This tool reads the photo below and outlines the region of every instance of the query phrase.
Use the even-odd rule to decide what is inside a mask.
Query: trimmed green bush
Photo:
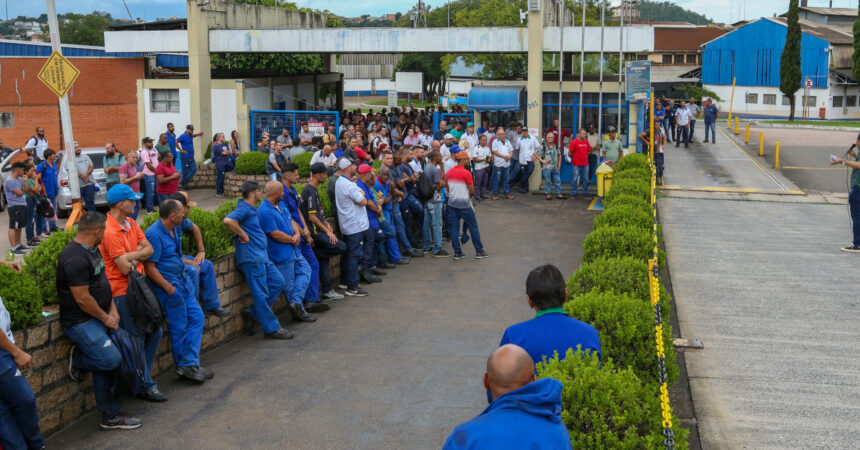
[[[76,231],[56,231],[47,239],[23,258],[24,272],[33,279],[40,293],[39,297],[44,304],[53,304],[58,303],[56,287],[56,273],[58,257],[70,241],[74,239]]]
[[[262,152],[252,151],[253,152],[242,153],[237,159],[235,166],[235,171],[240,174],[251,175],[264,175],[266,172],[266,163],[268,156],[266,153]]]
[[[614,172],[612,180],[614,181],[622,179],[631,179],[642,180],[646,181],[650,183],[651,175],[651,170],[647,168],[637,168],[633,167],[622,171]]]
[[[336,218],[336,212],[333,205],[330,200],[327,192],[328,184],[332,179],[328,177],[318,188],[320,199],[321,205],[322,203],[324,213],[326,218]]]
[[[537,363],[538,378],[553,378],[562,382],[562,419],[569,431],[573,448],[654,449],[663,447],[662,420],[658,393],[652,384],[643,383],[632,370],[616,368],[612,360],[605,358],[602,363],[596,355],[570,351],[562,361],[554,358],[545,363]],[[677,450],[688,449],[688,432],[673,413],[672,427]]]
[[[314,153],[315,152],[304,152],[293,157],[290,161],[298,165],[298,173],[300,177],[310,177],[310,161]]]
[[[226,227],[223,223],[223,218],[219,218],[215,213],[203,210],[196,207],[191,207],[188,218],[200,228],[207,259],[213,260],[219,257],[234,251],[233,246],[233,235]],[[184,255],[196,255],[197,251],[196,243],[191,232],[184,232],[182,240],[182,250]],[[142,228],[144,231],[159,219],[158,213],[151,213],[144,216]]]
[[[635,206],[641,209],[647,210],[650,215],[652,208],[649,201],[636,195],[628,194],[619,194],[612,197],[611,200],[608,198],[604,199],[603,204],[605,210],[611,209],[617,206],[626,205],[630,205]]]
[[[577,295],[585,294],[591,291],[625,293],[634,298],[650,303],[650,291],[648,277],[648,264],[634,257],[624,256],[608,258],[602,257],[591,262],[582,264],[579,268],[569,279],[567,283],[568,297],[572,299]],[[661,312],[664,318],[669,318],[672,298],[661,284],[660,289]]]
[[[0,265],[0,297],[10,314],[12,329],[20,329],[39,322],[41,318],[43,303],[39,288],[35,279],[25,272],[20,274],[5,265]],[[51,269],[52,274],[56,269],[56,262]],[[19,345],[24,345],[23,341]]]
[[[617,205],[612,208],[604,211],[598,216],[594,220],[593,226],[595,230],[602,227],[611,226],[631,226],[644,229],[653,230],[654,220],[650,208],[644,210],[640,207],[629,205]]]
[[[624,194],[638,197],[650,203],[651,187],[650,181],[645,180],[627,179],[621,179],[617,180],[613,179],[613,180],[608,193],[606,194],[605,201],[611,203],[615,196]]]
[[[648,159],[648,156],[642,153],[633,153],[624,156],[614,165],[613,170],[616,172],[624,171],[630,168],[643,168],[650,169],[650,163]]]
[[[372,168],[378,170],[382,165],[382,160],[377,160],[372,164]]]
[[[206,150],[204,154],[204,161],[207,160],[209,160],[211,157],[211,151],[213,143],[212,145],[211,141],[208,145]]]
[[[237,205],[239,198],[235,198],[233,199],[222,203],[215,209],[214,213],[219,220],[223,222],[223,219],[235,209]]]
[[[659,367],[656,352],[654,314],[654,309],[650,303],[622,293],[592,291],[587,293],[574,296],[572,300],[566,302],[564,307],[570,316],[594,326],[600,336],[601,350],[604,358],[612,358],[619,367],[631,367],[644,383],[659,385]],[[667,381],[670,385],[677,377],[679,370],[676,366],[671,327],[665,319],[662,325]]]
[[[652,230],[632,227],[633,226],[605,226],[594,230],[587,236],[583,243],[584,254],[583,263],[591,262],[603,257],[609,258],[623,256],[631,256],[645,262],[653,257],[654,240]],[[658,257],[659,267],[665,267],[665,252],[660,249]]]

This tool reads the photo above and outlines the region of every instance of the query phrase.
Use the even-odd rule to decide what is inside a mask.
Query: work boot
[[[372,274],[380,276],[384,276],[387,275],[387,272],[374,266],[369,269],[368,269]],[[389,269],[393,267],[387,267],[390,265],[386,264],[384,267]]]
[[[374,274],[368,270],[365,270],[361,271],[361,277],[363,281],[370,283],[378,283],[382,281],[382,279]]]
[[[297,320],[303,322],[315,322],[317,319],[313,316],[307,313],[301,303],[289,303],[289,309],[293,317]]]
[[[288,329],[280,328],[274,332],[271,333],[267,333],[263,336],[267,339],[286,340],[291,339],[295,336]]]

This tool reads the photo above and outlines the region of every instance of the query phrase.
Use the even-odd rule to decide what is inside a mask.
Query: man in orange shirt
[[[578,137],[572,141],[569,146],[569,156],[573,166],[573,176],[571,184],[571,196],[576,198],[577,185],[582,184],[582,194],[585,199],[591,199],[588,190],[589,179],[588,181],[589,166],[588,155],[592,148],[588,141],[586,128],[582,128],[579,132]]]
[[[141,354],[145,358],[144,392],[136,392],[136,397],[153,402],[167,402],[167,396],[159,391],[151,376],[151,371],[163,332],[160,327],[153,333],[145,335],[138,330],[133,321],[126,300],[128,285],[128,274],[133,270],[143,273],[143,261],[152,255],[153,249],[136,222],[128,218],[134,211],[134,203],[141,198],[142,194],[134,192],[128,185],[120,184],[110,188],[107,195],[110,210],[107,215],[104,239],[99,247],[105,266],[105,273],[111,286],[113,299],[120,317],[120,327],[129,332],[136,340]]]

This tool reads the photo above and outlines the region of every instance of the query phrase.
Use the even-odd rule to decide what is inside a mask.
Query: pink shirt
[[[137,168],[126,163],[119,167],[119,174],[124,175],[128,178],[134,177],[137,173]],[[139,193],[140,191],[140,181],[139,180],[128,183],[128,184],[134,192]]]
[[[158,168],[158,154],[157,150],[153,149],[149,150],[142,148],[139,152],[141,160],[144,164],[142,172],[145,176],[154,176],[155,172],[147,167],[146,164],[148,162],[152,164],[153,168]]]

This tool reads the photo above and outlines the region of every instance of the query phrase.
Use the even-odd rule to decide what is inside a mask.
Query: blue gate
[[[251,127],[250,134],[252,139],[251,144],[251,149],[256,149],[256,144],[261,137],[263,132],[268,132],[272,140],[281,134],[283,128],[290,130],[290,135],[294,140],[301,129],[302,122],[319,122],[324,123],[326,128],[329,124],[335,125],[335,132],[337,135],[340,123],[339,120],[339,113],[336,111],[296,111],[274,110],[254,110],[250,112],[250,119]]]
[[[456,123],[463,123],[464,125],[469,122],[472,122],[474,118],[474,114],[468,113],[441,113],[441,115],[438,111],[433,114],[433,133],[439,130],[439,124],[443,119],[449,125]]]

